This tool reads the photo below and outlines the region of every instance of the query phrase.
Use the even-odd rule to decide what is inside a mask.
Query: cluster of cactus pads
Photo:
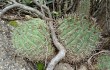
[[[98,29],[92,24],[87,20],[83,18],[71,17],[69,19],[69,17],[61,20],[61,23],[59,19],[58,27],[57,25],[56,30],[57,35],[58,33],[58,38],[61,44],[62,43],[64,45],[67,51],[66,57],[63,60],[72,62],[71,61],[75,62],[81,60],[90,55],[93,50],[95,50],[96,46],[96,42],[97,42],[99,37],[98,33]],[[17,52],[26,57],[31,58],[35,60],[43,60],[47,57],[53,56],[55,52],[53,47],[48,27],[44,21],[40,19],[36,18],[37,19],[32,19],[23,23],[21,26],[16,27],[14,31],[13,32],[12,36],[13,46],[16,48]]]

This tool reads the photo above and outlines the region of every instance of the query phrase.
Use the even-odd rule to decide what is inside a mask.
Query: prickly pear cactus
[[[96,62],[97,62],[94,66],[95,69],[93,70],[110,70],[110,54],[105,53],[103,54],[102,54],[97,57],[96,58]]]
[[[13,46],[16,50],[18,54],[19,52],[19,55],[23,55],[21,56],[26,57],[30,59],[31,60],[38,60],[38,61],[46,59],[46,57],[51,56],[52,52],[53,54],[53,49],[51,45],[51,41],[48,27],[44,21],[40,19],[36,18],[35,18],[33,19],[32,19],[28,21],[26,21],[21,25],[15,28],[15,29],[12,34],[12,38]]]
[[[83,59],[87,56],[91,54],[91,50],[92,52],[96,47],[96,42],[97,42],[99,37],[98,33],[99,33],[97,28],[87,20],[82,17],[75,17],[71,18],[73,17],[70,17],[63,19],[63,21],[59,20],[59,23],[57,28],[56,29],[58,30],[56,30],[58,34],[58,37],[60,41],[65,47],[67,50],[67,54],[65,58],[66,59],[72,62],[72,61],[75,62],[79,61]]]

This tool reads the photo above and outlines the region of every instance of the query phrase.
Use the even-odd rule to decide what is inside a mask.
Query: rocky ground
[[[5,24],[4,23],[1,19],[0,21],[0,70],[32,70],[27,64],[27,62],[20,57],[16,57],[16,54],[15,53],[13,48],[12,50],[12,46],[10,40],[10,32],[8,26]]]

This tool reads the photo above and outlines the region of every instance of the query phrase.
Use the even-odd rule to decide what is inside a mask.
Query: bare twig
[[[74,0],[71,0],[71,4],[70,5],[67,9],[66,12],[70,10],[73,6],[74,4]]]
[[[49,8],[46,6],[39,3],[38,2],[37,0],[33,0],[33,1],[37,6],[41,7],[47,11],[49,15],[50,13],[51,15]]]
[[[11,9],[15,7],[18,7],[16,6],[18,5],[14,4],[12,5],[11,5],[3,9],[0,13],[0,17],[6,12]]]
[[[41,8],[42,13],[45,15],[44,11],[45,7],[39,3],[38,2],[37,0],[33,0],[34,3]]]
[[[64,1],[65,0],[59,0],[59,4],[62,4]]]
[[[46,17],[44,16],[46,15],[44,15],[39,11],[38,10],[28,6],[15,2],[13,3],[15,4],[13,4],[9,6],[8,6],[1,11],[0,13],[0,17],[9,10],[13,8],[17,7],[27,10],[34,12],[44,19],[48,20],[52,20],[50,18]]]
[[[33,1],[37,6],[41,7],[42,5],[43,8],[47,10],[48,8],[48,7],[39,3],[38,2],[37,0],[33,0]]]
[[[52,2],[53,7],[53,11],[55,11],[55,0],[53,0],[53,4]]]

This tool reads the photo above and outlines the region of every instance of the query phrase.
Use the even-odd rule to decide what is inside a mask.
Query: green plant
[[[66,58],[67,59],[71,62],[73,61],[74,62],[80,61],[81,60],[85,58],[85,57],[90,55],[93,50],[95,50],[96,46],[96,42],[97,42],[99,38],[99,33],[98,35],[99,31],[98,28],[93,24],[89,23],[91,22],[85,19],[83,18],[85,17],[70,17],[68,18],[64,18],[62,22],[61,19],[58,25],[57,30],[56,30],[58,34],[58,37],[60,41],[65,47],[67,49],[67,53]]]
[[[110,54],[105,53],[103,54],[102,54],[95,58],[97,58],[96,61],[97,59],[97,63],[94,65],[95,69],[96,70],[110,70]]]
[[[10,21],[9,24],[10,25],[14,27],[15,27],[19,26],[17,22],[15,21]]]
[[[99,38],[99,33],[98,35],[99,30],[98,29],[95,25],[90,23],[88,20],[84,19],[84,17],[71,17],[67,18],[64,18],[62,22],[59,23],[57,28],[56,29],[58,36],[59,41],[64,45],[67,51],[67,53],[65,59],[64,59],[65,61],[76,62],[86,58],[86,56],[89,56],[94,49],[95,51],[96,45],[96,44]],[[20,26],[16,27],[16,28],[13,32],[12,40],[13,42],[14,47],[18,50],[16,51],[22,54],[20,55],[22,55],[29,58],[30,59],[40,61],[44,61],[44,60],[46,57],[44,54],[46,54],[48,55],[46,56],[50,58],[50,56],[55,54],[54,49],[51,44],[51,40],[49,31],[48,27],[44,21],[40,19],[32,19],[30,20],[25,22]]]
[[[36,19],[32,19],[28,21],[23,22],[22,25],[21,25],[17,27],[16,28],[13,32],[12,34],[12,38],[13,46],[16,50],[17,52],[18,53],[24,57],[26,57],[32,60],[38,60],[38,61],[46,59],[46,57],[47,57],[53,54],[53,50],[54,50],[51,45],[51,41],[48,27],[44,21],[38,18],[34,18]]]
[[[45,64],[41,62],[37,62],[36,64],[37,68],[37,70],[45,70]]]

